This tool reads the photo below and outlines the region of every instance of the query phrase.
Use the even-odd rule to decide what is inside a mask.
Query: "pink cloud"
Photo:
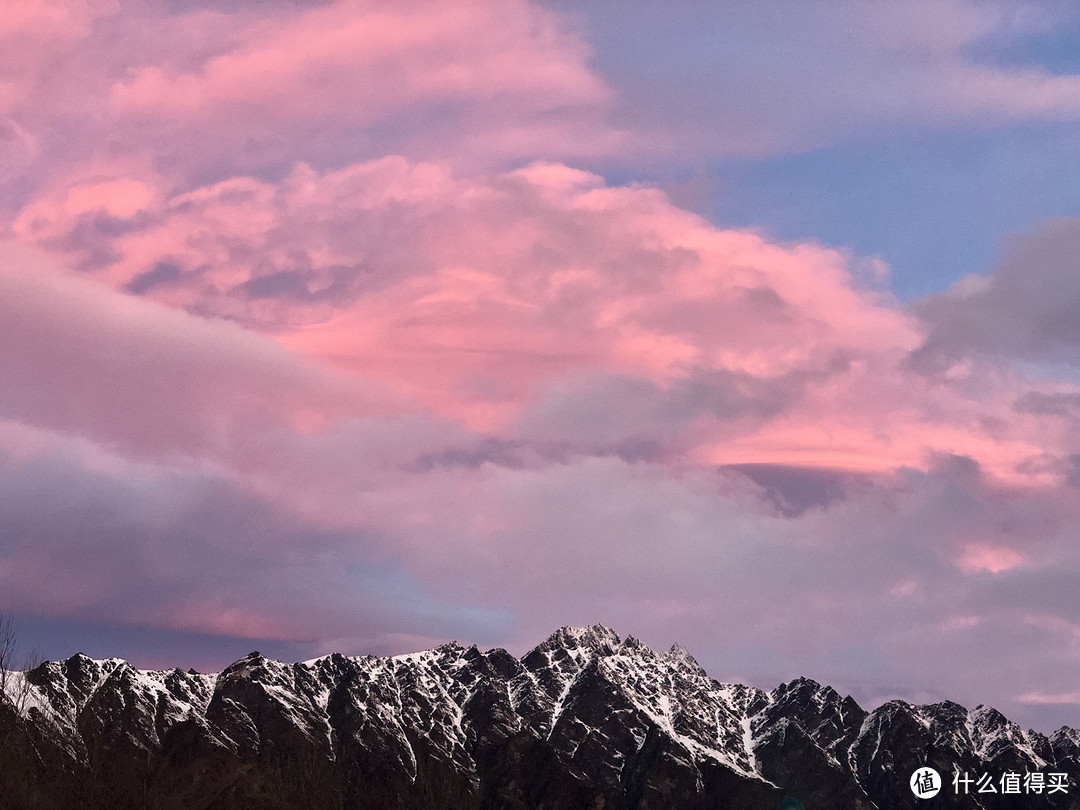
[[[584,66],[586,52],[580,41],[563,29],[556,17],[528,4],[509,0],[473,3],[399,3],[391,7],[341,1],[280,20],[254,23],[230,52],[210,58],[195,71],[177,72],[149,66],[113,87],[112,103],[121,111],[158,117],[224,116],[231,110],[258,111],[271,119],[305,119],[312,115],[348,118],[366,124],[421,99],[459,97],[491,101],[503,96],[530,98],[529,105],[539,109],[570,104],[592,105],[606,97],[606,87]]]
[[[54,33],[67,31],[84,32],[88,22],[95,17],[118,8],[117,0],[21,0],[17,3],[12,5],[0,23],[0,34],[8,35],[16,33],[48,29]]]
[[[70,195],[29,205],[14,225],[22,239],[72,247],[69,256],[112,256],[98,273],[117,286],[140,284],[158,265],[176,266],[174,276],[146,290],[162,302],[231,317],[276,331],[281,341],[357,374],[383,379],[456,418],[505,421],[543,386],[568,371],[595,368],[645,376],[659,382],[714,368],[765,379],[798,372],[826,373],[840,353],[854,357],[869,351],[898,358],[920,340],[914,326],[883,297],[855,288],[845,255],[817,246],[776,247],[753,233],[719,230],[672,205],[661,193],[645,188],[608,188],[595,176],[548,163],[479,181],[461,179],[436,166],[387,158],[321,175],[302,165],[278,185],[241,177],[167,198],[114,238],[71,209]],[[134,188],[128,178],[94,182],[90,189]]]
[[[717,29],[727,37],[758,43],[763,58],[726,60],[738,49],[703,49],[685,76],[602,75],[594,64],[578,18],[523,0],[377,5],[349,0],[315,5],[269,3],[220,11],[170,9],[158,3],[129,8],[113,1],[34,1],[5,18],[0,76],[0,138],[14,159],[0,171],[0,181],[61,178],[87,162],[138,156],[180,186],[247,172],[274,175],[298,161],[334,168],[394,152],[471,167],[513,166],[524,160],[593,157],[652,164],[681,157],[808,148],[872,129],[900,126],[992,125],[1025,120],[1077,120],[1077,77],[987,65],[971,58],[971,47],[989,39],[1023,36],[1045,24],[1041,14],[1016,15],[995,4],[956,2],[898,7],[864,13],[841,4],[813,10],[703,9],[695,30]],[[648,10],[628,28],[650,28]]]
[[[219,600],[200,593],[186,605],[167,605],[158,616],[148,616],[143,619],[153,625],[182,631],[286,641],[302,640],[312,631],[306,622],[273,613],[217,604]]]
[[[1015,411],[1013,403],[1037,390],[1049,390],[1002,366],[956,365],[946,379],[931,378],[908,366],[907,357],[925,341],[924,328],[881,292],[859,280],[850,255],[815,244],[777,245],[752,232],[720,229],[677,207],[655,188],[607,186],[598,176],[550,162],[487,177],[463,176],[442,166],[388,157],[326,173],[300,164],[278,184],[241,176],[172,195],[126,176],[101,175],[29,205],[14,223],[20,238],[58,248],[108,282],[192,312],[222,316],[270,333],[289,348],[360,379],[377,381],[472,429],[559,443],[593,430],[592,449],[648,444],[700,464],[768,463],[873,470],[926,466],[937,452],[969,456],[1002,480],[1054,480],[1061,464],[1031,464],[1053,448],[1057,457],[1079,449],[1066,420]],[[617,429],[602,428],[582,410],[620,415]],[[114,210],[107,224],[94,224],[110,205]]]
[[[149,207],[153,198],[152,192],[144,182],[132,179],[119,179],[105,182],[73,187],[68,190],[64,203],[64,214],[74,216],[101,211],[108,215],[122,219],[128,219]]]
[[[266,14],[199,12],[145,16],[157,40],[157,52],[136,31],[132,57],[121,68],[103,72],[93,91],[98,108],[91,126],[133,153],[153,153],[159,169],[205,174],[208,166],[227,164],[258,170],[304,159],[341,166],[365,154],[375,156],[391,151],[378,127],[392,127],[394,148],[466,163],[518,158],[539,149],[557,156],[609,151],[621,136],[603,121],[612,96],[607,84],[587,65],[588,49],[557,15],[525,0],[486,0],[479,2],[396,3],[390,6],[344,0],[308,8],[272,7]],[[403,131],[397,121],[404,116],[416,122]]]
[[[1050,693],[1032,692],[1028,692],[1019,696],[1019,702],[1026,703],[1056,705],[1067,704],[1080,704],[1080,692]]]
[[[513,164],[538,152],[555,157],[611,152],[625,137],[605,120],[613,96],[607,84],[589,65],[589,48],[559,15],[524,0],[378,5],[348,1],[314,4],[265,3],[257,7],[193,8],[53,0],[23,4],[0,28],[0,188],[0,220],[7,226],[32,197],[62,208],[69,190],[93,184],[141,182],[172,194],[245,173],[275,176],[298,161],[334,168],[400,151],[462,166]]]
[[[971,543],[964,546],[957,565],[966,573],[986,572],[997,574],[1007,571],[1025,562],[1024,555],[1010,548],[992,546],[981,543]]]

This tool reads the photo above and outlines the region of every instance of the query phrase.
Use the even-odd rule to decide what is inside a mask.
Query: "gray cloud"
[[[629,459],[659,459],[683,452],[701,437],[696,436],[696,422],[706,416],[728,425],[731,432],[761,423],[790,407],[799,397],[806,378],[805,374],[787,374],[771,380],[722,370],[705,370],[673,381],[664,388],[647,379],[598,371],[577,373],[554,382],[522,411],[513,434],[539,443],[569,446],[586,453],[613,453]]]
[[[401,401],[374,386],[341,377],[284,349],[268,339],[221,321],[210,321],[128,296],[61,271],[35,252],[0,245],[0,417],[77,434],[136,453],[192,453],[238,441],[255,429],[288,424],[297,409],[325,408],[342,415],[380,409]]]
[[[843,470],[833,470],[821,468],[806,468],[764,463],[746,463],[722,466],[720,470],[724,473],[728,471],[744,475],[763,489],[765,497],[771,501],[780,513],[788,517],[797,517],[810,508],[826,508],[835,502],[846,498],[852,487],[869,485],[870,477]]]
[[[913,304],[914,311],[931,328],[925,342],[911,357],[917,368],[941,368],[967,355],[992,356],[1038,362],[1080,363],[1080,218],[1063,218],[1051,221],[1033,233],[1013,240],[999,263],[988,276],[963,278],[943,293],[927,297]],[[1038,399],[1028,402],[1038,408]],[[1045,407],[1050,400],[1040,400]]]
[[[2,609],[63,621],[63,617],[133,628],[136,635],[188,633],[268,641],[321,652],[325,639],[364,639],[368,647],[387,647],[389,635],[462,635],[506,624],[497,611],[480,612],[440,602],[360,526],[327,529],[223,476],[192,467],[130,462],[106,455],[84,442],[54,437],[33,451],[0,449],[0,579],[3,583]],[[161,658],[144,643],[140,646],[143,656]]]

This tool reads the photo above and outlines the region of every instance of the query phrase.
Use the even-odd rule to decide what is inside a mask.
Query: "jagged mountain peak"
[[[672,644],[668,651],[663,655],[666,659],[676,665],[686,666],[695,669],[701,669],[700,665],[688,649],[676,642]]]
[[[1066,726],[1062,726],[1050,734],[1049,738],[1052,743],[1059,744],[1070,744],[1080,749],[1080,730]]]
[[[624,642],[615,631],[601,624],[596,624],[586,627],[578,627],[566,626],[559,628],[535,649],[545,652],[558,648],[569,650],[583,650],[594,653],[605,654],[610,654],[621,648]]]
[[[980,704],[968,713],[966,725],[976,756],[986,760],[994,760],[1011,752],[1017,752],[1031,762],[1041,762],[1044,758],[1036,749],[1040,741],[1025,731],[1016,723],[1008,719],[997,709]]]
[[[771,703],[781,707],[798,707],[800,712],[812,711],[816,713],[827,712],[845,712],[857,705],[850,696],[843,697],[832,687],[807,677],[801,677],[779,685],[770,694]]]
[[[74,673],[81,673],[88,672],[93,673],[110,672],[119,666],[129,666],[128,662],[119,658],[94,659],[80,652],[58,663],[62,666],[65,672]]]
[[[267,658],[260,652],[256,650],[251,652],[228,665],[220,672],[223,676],[234,672],[247,670],[261,665],[272,660]]]
[[[239,675],[248,674],[265,677],[269,673],[279,673],[283,669],[290,667],[291,665],[267,657],[260,652],[254,651],[228,665],[219,675],[223,678],[229,678]]]
[[[553,662],[574,661],[563,666],[575,670],[595,658],[607,659],[622,656],[644,663],[660,664],[677,669],[682,668],[693,674],[705,676],[705,672],[690,652],[680,644],[675,643],[667,651],[657,652],[632,635],[622,636],[602,623],[584,627],[563,626],[522,658],[523,663],[542,659]]]

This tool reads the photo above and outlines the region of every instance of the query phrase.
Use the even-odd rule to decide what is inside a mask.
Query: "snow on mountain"
[[[574,806],[586,796],[614,807],[669,806],[664,802],[725,795],[732,803],[707,806],[756,807],[783,795],[799,795],[806,804],[842,808],[898,807],[912,769],[933,762],[940,772],[991,765],[1031,770],[1066,769],[1074,779],[1080,762],[1080,733],[1064,727],[1049,737],[1022,730],[991,707],[968,709],[951,702],[920,706],[893,700],[869,712],[829,687],[801,677],[770,691],[716,681],[678,644],[662,653],[602,626],[561,628],[519,660],[503,650],[482,651],[453,642],[427,651],[392,657],[330,655],[291,665],[252,653],[214,675],[179,670],[141,671],[118,659],[96,660],[77,655],[8,679],[11,690],[28,683],[23,715],[31,751],[44,762],[50,744],[76,785],[104,756],[139,774],[145,761],[159,782],[171,767],[186,773],[182,789],[193,795],[216,791],[234,798],[263,790],[268,776],[336,796],[347,806],[383,806],[357,793],[356,780],[378,779],[385,806]]]

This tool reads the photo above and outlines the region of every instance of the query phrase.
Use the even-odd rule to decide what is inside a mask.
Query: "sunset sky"
[[[396,655],[456,639],[523,652],[559,626],[601,622],[659,648],[682,642],[716,678],[770,687],[805,674],[873,705],[887,698],[991,704],[1026,726],[1080,725],[1080,12],[1073,3],[914,2],[742,3],[484,0],[9,0],[0,17],[0,607],[17,617],[24,642],[48,657],[123,656],[139,666],[217,669],[253,649],[291,661],[331,652]]]

